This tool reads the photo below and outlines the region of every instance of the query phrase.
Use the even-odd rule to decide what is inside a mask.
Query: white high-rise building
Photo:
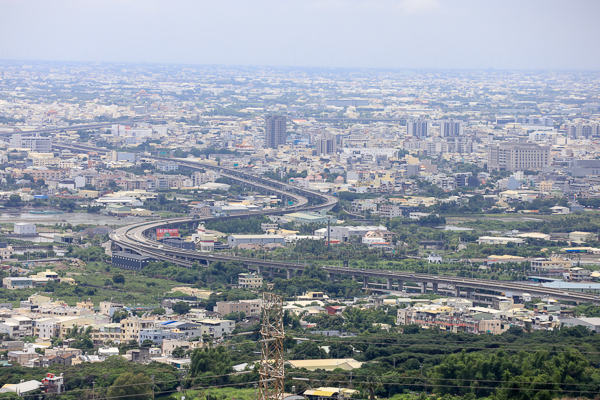
[[[430,125],[430,121],[419,118],[412,118],[407,120],[407,135],[415,137],[425,137],[429,136]]]
[[[332,154],[336,152],[336,138],[329,134],[318,135],[316,141],[316,147],[317,155],[326,154]]]
[[[574,122],[567,125],[568,136],[574,138],[588,138],[600,135],[600,123],[590,121],[584,122],[578,121],[580,122]]]
[[[448,119],[450,120],[446,120],[440,121],[440,136],[445,137],[463,136],[463,120]]]

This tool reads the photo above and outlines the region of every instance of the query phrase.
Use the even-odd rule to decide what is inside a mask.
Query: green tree
[[[125,283],[125,278],[123,274],[115,274],[112,279],[115,284],[118,284]]]
[[[192,354],[190,368],[190,377],[213,376],[221,376],[212,382],[216,383],[223,383],[227,381],[225,375],[233,372],[232,363],[228,352],[226,348],[222,346],[199,349],[195,349]]]
[[[114,312],[112,316],[112,322],[114,323],[118,323],[123,319],[125,319],[129,317],[129,315],[128,311],[124,310],[118,310]]]
[[[308,265],[304,270],[302,276],[303,278],[316,279],[320,280],[321,281],[326,281],[327,279],[327,271],[326,271],[319,266],[317,265]]]
[[[179,347],[178,347],[173,350],[172,355],[175,358],[184,358],[185,356],[185,351],[183,348]]]
[[[14,194],[10,196],[8,201],[5,204],[6,207],[19,207],[23,205],[23,202],[21,198],[18,194]]]
[[[185,314],[189,312],[191,308],[189,304],[185,302],[181,301],[179,301],[172,306],[173,311],[178,314],[181,315]]]
[[[228,320],[236,321],[237,322],[244,320],[246,317],[246,315],[244,311],[240,311],[242,312],[234,312],[223,316],[223,319]]]
[[[166,310],[165,309],[161,307],[157,307],[150,313],[153,315],[164,315],[166,314]]]
[[[151,380],[145,375],[141,373],[136,375],[133,373],[125,373],[117,378],[114,383],[109,389],[107,393],[107,398],[119,398],[137,400],[149,400],[153,397],[152,393],[153,389]]]

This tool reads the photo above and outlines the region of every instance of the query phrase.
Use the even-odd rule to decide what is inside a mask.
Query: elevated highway
[[[248,173],[242,170],[222,167],[188,160],[169,158],[151,157],[156,159],[179,163],[183,167],[193,169],[216,169],[225,177],[266,192],[276,194],[294,203],[290,206],[280,209],[267,210],[222,217],[191,218],[187,217],[140,223],[117,228],[109,234],[113,245],[122,250],[150,256],[158,260],[171,262],[190,269],[194,263],[209,264],[216,261],[234,261],[242,263],[245,267],[273,277],[282,273],[289,279],[304,270],[306,264],[239,257],[216,253],[204,253],[172,247],[159,242],[151,238],[155,229],[176,226],[186,226],[195,227],[200,222],[204,222],[214,219],[235,219],[246,218],[257,215],[278,215],[295,211],[310,211],[329,210],[337,204],[337,197],[290,186],[285,183]],[[499,293],[511,292],[515,295],[529,294],[535,297],[550,297],[556,300],[593,303],[600,306],[600,299],[598,295],[549,288],[523,283],[496,281],[441,275],[417,274],[398,271],[350,268],[335,266],[324,266],[323,269],[327,271],[330,279],[334,280],[343,277],[361,280],[366,289],[369,285],[369,280],[383,281],[387,290],[402,289],[408,281],[419,285],[423,294],[429,287],[436,293],[440,284],[452,289],[457,296],[464,295],[468,297],[477,290]],[[99,151],[96,147],[83,145],[80,150]]]
[[[89,145],[85,144],[75,143],[77,142],[71,142],[53,141],[52,145],[53,147],[61,150],[65,149],[77,152],[95,152],[99,154],[106,154],[110,152],[110,150]]]
[[[370,269],[362,269],[334,266],[324,266],[323,269],[327,271],[330,279],[350,278],[362,281],[365,288],[369,287],[369,281],[379,280],[385,283],[387,290],[402,290],[408,282],[417,283],[424,294],[429,287],[434,293],[438,291],[438,286],[445,286],[453,290],[456,296],[464,295],[468,297],[477,290],[483,290],[498,293],[512,292],[516,296],[527,292],[534,297],[550,297],[557,300],[578,302],[589,302],[600,306],[600,301],[597,295],[567,291],[522,283],[476,279],[442,275],[417,274],[397,271]],[[203,253],[196,251],[180,249],[165,245],[145,236],[148,231],[167,226],[174,226],[201,221],[206,221],[213,218],[196,219],[183,218],[166,221],[159,221],[118,228],[109,234],[116,246],[123,249],[150,256],[162,261],[168,261],[189,268],[196,262],[207,265],[216,261],[226,262],[231,261],[239,262],[249,269],[254,270],[262,274],[267,274],[272,278],[282,273],[289,280],[304,270],[306,264],[251,258],[239,257],[216,253]],[[228,219],[247,217],[247,215],[224,217]]]
[[[77,130],[96,129],[111,126],[117,124],[125,125],[142,122],[150,122],[143,118],[135,118],[130,120],[114,122],[107,122],[84,124],[47,128],[38,129],[34,130],[26,131],[4,132],[0,133],[0,136],[11,136],[14,134],[19,134],[27,136],[39,134],[44,133],[51,133],[56,132]],[[164,121],[164,119],[160,119],[158,120],[152,120],[152,122]]]

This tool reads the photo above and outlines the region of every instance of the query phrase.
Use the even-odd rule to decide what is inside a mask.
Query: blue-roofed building
[[[197,337],[200,337],[204,334],[208,334],[208,328],[202,326],[198,324],[182,321],[166,321],[156,324],[157,328],[140,330],[139,341],[140,345],[145,340],[152,340],[153,344],[160,345],[165,339],[186,340],[190,340]]]

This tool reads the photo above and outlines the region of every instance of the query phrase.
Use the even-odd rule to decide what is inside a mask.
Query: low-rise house
[[[216,319],[204,319],[197,322],[203,327],[206,328],[206,334],[213,338],[219,338],[223,336],[229,335],[232,333],[235,326],[235,322],[230,320]]]
[[[26,365],[30,360],[35,359],[39,357],[39,354],[36,352],[34,347],[30,346],[31,347],[25,347],[21,350],[9,351],[7,355],[8,360],[13,364]]]
[[[235,313],[244,312],[246,316],[259,315],[261,312],[262,300],[259,299],[255,300],[245,300],[235,301],[221,302],[217,302],[214,311],[218,313],[219,315],[224,316],[231,313]]]
[[[14,250],[12,246],[4,242],[0,242],[0,260],[7,260],[11,258],[14,252]]]
[[[569,270],[572,264],[570,260],[557,257],[551,257],[549,258],[536,258],[530,262],[532,270],[538,272],[547,272],[552,271],[561,272],[565,270]]]
[[[586,281],[590,281],[591,279],[591,271],[580,267],[575,267],[570,269],[570,274],[571,280],[577,282]]]
[[[203,343],[202,341],[194,341],[171,339],[165,339],[162,343],[162,355],[165,357],[171,357],[173,352],[176,348],[180,348],[186,351],[192,350],[199,347],[202,347]]]
[[[123,343],[123,335],[120,323],[112,323],[110,324],[97,325],[92,328],[92,332],[91,334],[94,345],[101,345],[110,342],[117,344]]]
[[[263,279],[262,275],[258,275],[253,273],[240,273],[238,276],[238,286],[241,288],[262,288],[263,284]]]
[[[73,365],[73,360],[77,359],[78,356],[74,354],[65,354],[63,355],[55,355],[42,357],[41,365],[38,366],[44,367],[48,367],[54,365],[63,365],[68,366]]]
[[[11,318],[7,318],[2,322],[0,324],[0,333],[6,334],[12,338],[22,338],[28,336],[33,336],[33,326],[32,319],[27,317],[21,316],[15,316]]]
[[[198,337],[201,337],[205,334],[209,334],[208,329],[200,323],[192,323],[184,321],[165,321],[156,324],[156,328],[148,329],[144,329],[140,331],[139,342],[141,344],[146,340],[151,340],[154,344],[158,345],[162,344],[165,339],[188,340]]]

